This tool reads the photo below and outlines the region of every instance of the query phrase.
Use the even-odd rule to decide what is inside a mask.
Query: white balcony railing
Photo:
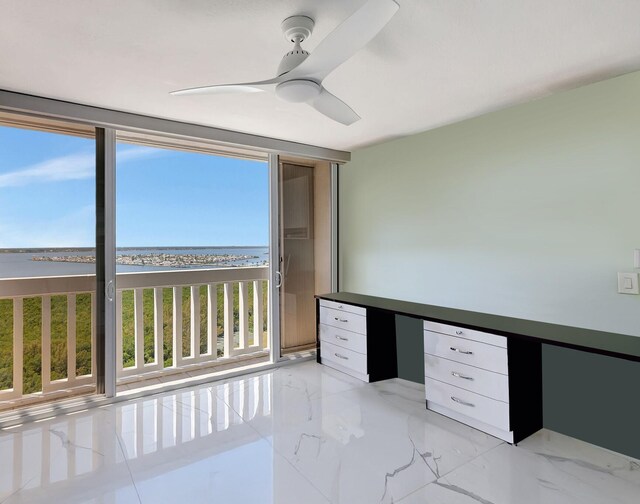
[[[118,274],[116,281],[116,361],[118,381],[152,376],[217,363],[243,354],[259,352],[267,348],[267,291],[268,267],[238,267],[202,270],[197,269]],[[92,274],[71,276],[7,279],[0,280],[0,303],[10,301],[13,308],[4,307],[4,313],[12,312],[12,322],[0,322],[0,339],[11,338],[12,376],[11,384],[0,382],[0,404],[27,396],[42,395],[94,386],[95,380],[95,278]],[[60,316],[60,306],[66,305],[66,377],[52,379],[52,299],[56,302],[56,316]],[[84,324],[90,318],[91,360],[90,373],[79,376],[77,361],[76,300],[83,298],[83,305],[89,305],[90,315],[85,313]],[[34,325],[39,325],[40,375],[39,386],[33,384],[33,376],[25,383],[25,364],[32,374],[38,359],[30,353],[25,361],[25,327],[33,339]],[[38,310],[25,313],[25,302],[32,303],[36,299]],[[4,346],[0,346],[1,359],[8,360],[6,340]],[[89,365],[85,361],[81,368],[88,372]]]

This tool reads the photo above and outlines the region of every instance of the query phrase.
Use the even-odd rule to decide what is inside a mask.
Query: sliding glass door
[[[92,393],[96,391],[96,168],[94,128],[0,113],[0,411],[51,400]]]
[[[23,405],[84,394],[104,393],[108,396],[125,389],[231,367],[278,360],[283,354],[312,349],[315,345],[315,294],[331,291],[331,179],[329,163],[269,156],[251,151],[228,150],[201,140],[111,130],[5,114],[0,116],[0,374],[0,411]]]
[[[116,251],[116,365],[119,384],[144,384],[146,377],[155,379],[161,375],[179,377],[185,373],[206,373],[218,366],[241,365],[268,360],[268,306],[269,230],[268,211],[269,193],[267,156],[235,156],[216,150],[209,144],[122,132],[118,134],[116,165],[117,246]]]

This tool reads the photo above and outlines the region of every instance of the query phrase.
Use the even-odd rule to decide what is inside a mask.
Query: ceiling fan
[[[334,121],[349,125],[359,120],[360,116],[346,104],[323,87],[322,82],[333,70],[350,58],[370,41],[389,21],[400,7],[394,0],[368,0],[365,4],[344,21],[320,43],[311,54],[300,46],[311,35],[314,25],[314,20],[306,16],[296,15],[282,21],[282,29],[286,39],[294,44],[293,49],[285,54],[277,70],[277,77],[261,81],[236,84],[212,85],[172,91],[171,95],[187,95],[233,93],[248,93],[266,91],[274,91],[279,98],[293,103],[306,103]]]

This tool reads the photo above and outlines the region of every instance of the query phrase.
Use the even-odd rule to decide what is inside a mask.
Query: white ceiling
[[[315,32],[304,46],[310,52],[327,34],[366,0],[3,0],[0,6],[0,89],[4,89],[223,128],[345,150],[420,131],[594,81],[640,69],[640,0],[397,0],[401,8],[384,30],[368,45],[324,80],[325,86],[355,109],[363,119],[349,127],[332,122],[305,105],[282,102],[271,93],[182,97],[168,96],[170,90],[201,85],[258,80],[273,77],[282,55],[290,48],[280,32],[280,21],[293,14],[307,14],[316,20]]]

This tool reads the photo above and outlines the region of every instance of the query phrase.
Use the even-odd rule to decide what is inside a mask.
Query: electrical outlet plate
[[[640,294],[639,283],[639,273],[618,272],[618,292],[622,294]]]
[[[640,249],[635,249],[634,252],[634,268],[640,268]]]

